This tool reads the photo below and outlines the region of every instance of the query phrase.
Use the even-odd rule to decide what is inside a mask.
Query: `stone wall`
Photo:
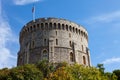
[[[33,21],[30,22],[25,25],[22,29],[20,33],[20,50],[18,54],[18,65],[22,65],[28,63],[35,63],[39,61],[44,59],[44,58],[49,60],[51,62],[55,63],[62,62],[64,61],[69,63],[70,64],[77,62],[75,63],[83,64],[87,66],[90,66],[90,59],[89,54],[90,54],[88,50],[88,34],[85,28],[82,27],[82,26],[70,21],[64,19],[50,18],[39,18],[41,19],[36,19],[35,22]]]

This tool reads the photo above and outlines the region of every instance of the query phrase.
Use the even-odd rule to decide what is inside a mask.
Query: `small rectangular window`
[[[56,45],[58,45],[58,39],[56,39]]]
[[[56,30],[56,34],[57,36],[57,32]]]

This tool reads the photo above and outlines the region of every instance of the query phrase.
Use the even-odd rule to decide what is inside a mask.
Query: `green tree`
[[[97,67],[102,74],[104,74],[104,71],[105,69],[103,64],[97,64]]]
[[[76,64],[73,65],[68,67],[67,70],[72,76],[73,76],[74,80],[107,80],[107,78],[101,74],[101,73],[97,68],[91,67],[87,67],[82,65]]]
[[[43,79],[43,75],[41,71],[37,69],[35,65],[31,64],[25,64],[27,65],[17,67],[12,69],[11,70],[10,75],[12,79],[13,80],[42,80]]]
[[[0,80],[7,80],[10,76],[9,77],[10,73],[10,70],[8,68],[4,68],[0,70]]]
[[[118,69],[119,70],[114,70],[113,73],[117,76],[117,80],[120,80],[120,70]]]
[[[54,71],[54,65],[53,64],[48,62],[47,60],[43,60],[43,61],[38,62],[36,65],[39,70],[42,71],[42,72],[44,76],[44,77],[48,77],[49,74]]]
[[[56,71],[50,74],[49,75],[48,79],[45,80],[75,80],[71,77],[73,76],[68,72],[66,71],[65,67],[59,67]]]
[[[117,76],[113,73],[107,72],[104,74],[106,76],[108,80],[117,80]]]

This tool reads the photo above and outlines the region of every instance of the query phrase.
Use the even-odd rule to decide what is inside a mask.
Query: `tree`
[[[12,68],[10,72],[11,80],[42,80],[43,79],[43,75],[41,71],[37,69],[35,65],[31,64],[25,64],[27,65],[16,67],[17,68]]]
[[[0,70],[0,80],[7,80],[9,78],[10,70],[7,68],[2,68],[4,69]]]
[[[97,67],[102,74],[104,74],[104,72],[105,68],[104,68],[103,64],[97,64]]]
[[[101,74],[101,72],[97,69],[93,67],[89,67],[77,64],[75,64],[73,65],[68,67],[67,70],[72,76],[74,79],[75,80],[107,80],[107,78]]]
[[[120,70],[118,69],[119,70],[114,70],[113,73],[117,76],[117,80],[120,80]]]
[[[42,72],[44,76],[44,77],[48,77],[49,74],[54,71],[54,67],[52,63],[50,63],[46,60],[44,60],[39,62],[36,64],[36,65],[39,70],[42,71]]]
[[[117,76],[113,73],[107,72],[103,75],[106,76],[108,80],[117,80]]]
[[[65,67],[61,67],[59,68],[54,72],[50,74],[49,75],[48,79],[45,80],[75,80],[71,77],[73,76],[68,72],[66,71]]]

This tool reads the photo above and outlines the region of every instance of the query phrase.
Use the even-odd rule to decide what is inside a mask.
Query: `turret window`
[[[70,40],[69,43],[70,47],[72,47],[72,42]]]
[[[52,23],[49,24],[49,29],[52,29]]]
[[[64,31],[64,24],[62,24],[62,28]]]
[[[74,55],[71,51],[70,56],[70,61],[73,62],[74,62]]]
[[[54,23],[54,29],[56,29],[56,23]]]
[[[82,44],[82,51],[84,51],[84,48]]]
[[[58,25],[58,29],[61,29],[61,26],[59,22]]]
[[[58,39],[56,39],[56,45],[58,45]]]
[[[86,59],[84,55],[83,58],[83,64],[86,65]]]
[[[47,50],[44,50],[42,54],[42,59],[47,60],[48,60],[48,54]]]
[[[66,29],[68,32],[68,25],[66,25]]]

